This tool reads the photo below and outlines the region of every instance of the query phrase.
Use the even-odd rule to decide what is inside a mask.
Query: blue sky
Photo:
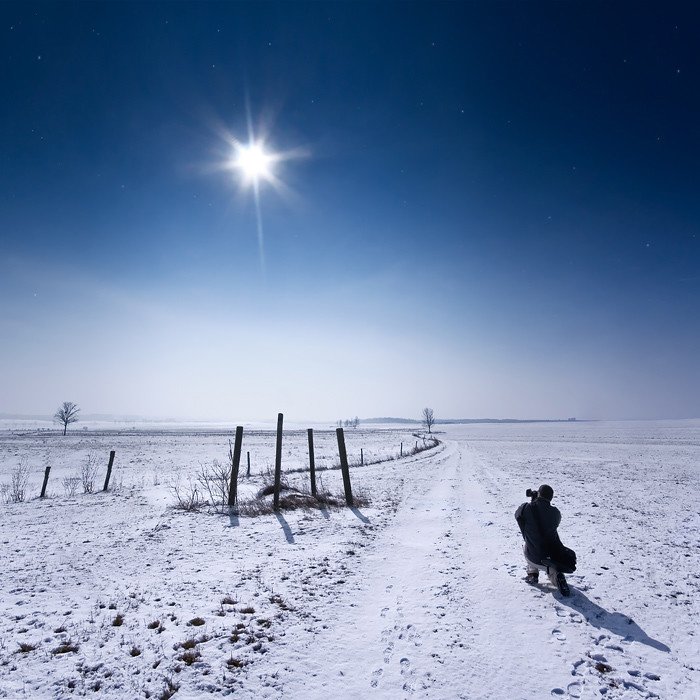
[[[0,175],[0,412],[51,413],[62,400],[75,400],[88,412],[235,419],[270,417],[280,410],[299,418],[418,414],[426,404],[441,417],[695,417],[700,415],[700,261],[698,175],[700,99],[697,92],[699,15],[691,6],[570,3],[341,3],[5,3],[0,6],[3,34]],[[260,183],[265,260],[261,266],[252,193],[219,165],[233,154],[225,134],[247,139],[246,99],[256,131],[267,135],[269,149],[305,153],[278,165],[286,193]]]

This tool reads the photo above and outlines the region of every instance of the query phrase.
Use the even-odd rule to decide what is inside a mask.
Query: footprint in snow
[[[585,664],[585,659],[581,659],[573,663],[572,668],[572,675],[576,675],[578,672],[579,667],[584,664]]]
[[[576,681],[576,682],[571,683],[567,686],[567,690],[570,698],[581,698],[581,686],[580,682]]]
[[[403,656],[400,661],[400,673],[405,682],[402,687],[403,690],[409,693],[413,693],[415,690],[413,680],[413,670],[411,667],[409,659]]]
[[[556,688],[552,689],[551,694],[553,696],[560,696],[564,695],[565,691],[561,688]]]
[[[376,688],[379,684],[381,677],[383,674],[383,669],[379,668],[372,672],[371,685],[371,687]]]
[[[557,628],[555,628],[551,633],[553,637],[560,641],[564,641],[566,640],[566,636],[562,631]]]

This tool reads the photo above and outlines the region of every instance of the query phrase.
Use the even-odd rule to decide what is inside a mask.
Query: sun
[[[257,142],[253,142],[247,145],[236,144],[236,152],[233,161],[233,166],[240,171],[245,182],[257,185],[260,180],[271,180],[273,177],[272,166],[276,157],[266,151],[262,143]]]

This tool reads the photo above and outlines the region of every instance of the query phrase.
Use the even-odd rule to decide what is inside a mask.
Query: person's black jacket
[[[561,512],[546,499],[540,497],[533,502],[525,502],[516,510],[515,517],[525,540],[527,557],[533,564],[541,564],[545,558],[556,558],[563,548],[557,530],[561,520]],[[539,516],[539,527],[532,510],[536,509]]]

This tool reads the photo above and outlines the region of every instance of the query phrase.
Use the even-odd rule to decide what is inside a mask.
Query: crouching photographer
[[[531,500],[520,505],[516,512],[515,517],[525,541],[524,552],[527,565],[526,582],[537,583],[539,578],[539,570],[545,570],[552,584],[557,587],[562,595],[569,596],[570,590],[564,574],[573,572],[576,568],[576,555],[574,551],[564,546],[559,537],[557,529],[561,521],[561,512],[550,504],[554,494],[551,486],[544,484],[536,491],[527,488],[526,494]]]

